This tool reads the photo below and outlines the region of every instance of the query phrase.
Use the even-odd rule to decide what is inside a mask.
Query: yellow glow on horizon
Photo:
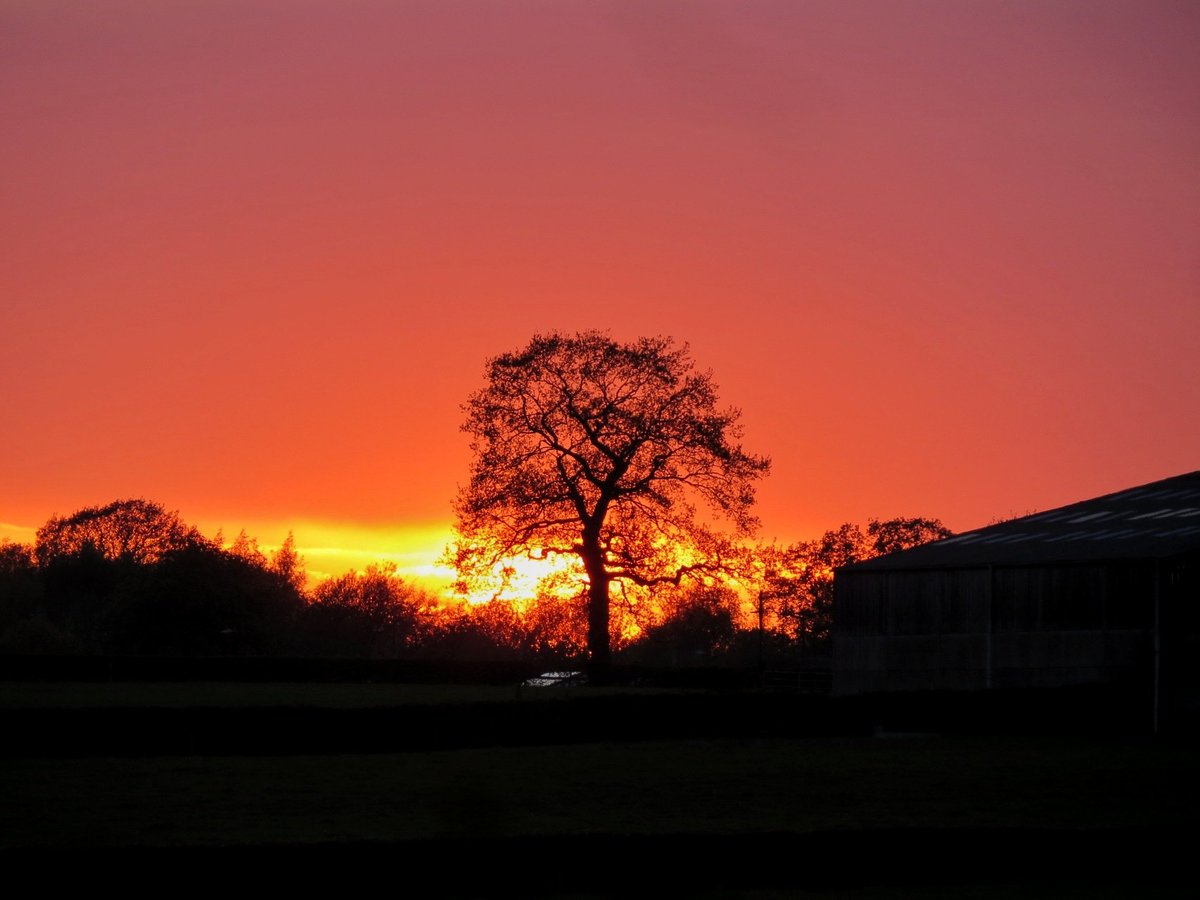
[[[264,553],[270,554],[281,546],[290,530],[293,535],[297,551],[304,559],[310,587],[325,578],[340,576],[351,570],[361,572],[372,564],[395,563],[400,577],[417,582],[435,593],[447,593],[454,573],[436,563],[453,536],[449,525],[368,524],[302,520],[289,522],[265,521],[234,524],[204,521],[198,525],[203,533],[212,536],[220,529],[226,542],[232,541],[241,529],[257,540]]]
[[[281,546],[291,531],[299,554],[303,557],[310,587],[327,578],[340,576],[351,570],[362,572],[372,564],[395,563],[399,577],[416,582],[434,593],[461,600],[452,587],[457,575],[453,568],[439,562],[454,535],[450,524],[368,524],[305,520],[291,521],[221,521],[209,520],[195,523],[203,534],[212,538],[220,532],[226,545],[231,544],[241,530],[257,541],[260,550],[269,556]],[[514,570],[502,597],[517,601],[534,596],[539,582],[548,575],[568,571],[579,563],[573,557],[555,556],[543,561],[522,556],[508,559],[504,563]],[[36,527],[0,522],[0,538],[20,543],[32,543],[36,536]],[[496,594],[496,587],[479,589],[465,598],[468,603],[477,604],[490,600]]]
[[[37,528],[34,527],[5,522],[0,522],[0,542],[6,539],[15,543],[32,544],[36,537]]]
[[[531,558],[527,556],[517,556],[506,558],[502,565],[511,570],[502,593],[498,594],[501,584],[499,571],[494,583],[480,586],[478,590],[466,595],[467,602],[473,605],[487,602],[497,596],[514,601],[518,604],[535,596],[540,582],[549,576],[559,573],[567,573],[579,568],[579,561],[573,556],[556,554],[544,559]],[[454,570],[447,567],[442,569],[452,581],[455,576]]]

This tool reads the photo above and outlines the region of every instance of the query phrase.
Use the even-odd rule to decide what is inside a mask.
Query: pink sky
[[[607,328],[619,339],[664,332],[687,342],[744,416],[747,446],[775,460],[759,494],[764,537],[790,541],[869,516],[928,515],[959,529],[1200,468],[1200,5],[1188,2],[519,2],[314,2],[250,0],[79,2],[0,0],[0,239],[0,370],[4,383],[0,473],[0,533],[23,538],[50,515],[130,495],[153,498],[207,528],[250,528],[270,543],[292,527],[302,548],[355,547],[414,560],[442,540],[469,457],[458,405],[480,385],[485,357],[522,346],[535,331]]]

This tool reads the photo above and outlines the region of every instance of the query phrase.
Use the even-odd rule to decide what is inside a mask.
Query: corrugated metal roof
[[[849,571],[872,570],[975,567],[982,565],[1017,565],[1030,563],[1083,562],[1105,559],[1155,559],[1200,551],[1200,471],[1198,471],[966,532],[940,541],[848,566]]]

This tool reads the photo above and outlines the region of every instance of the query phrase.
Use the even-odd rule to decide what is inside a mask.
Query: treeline
[[[433,597],[397,577],[393,569],[378,567],[322,582],[307,591],[304,564],[290,535],[281,548],[268,555],[244,532],[227,544],[221,535],[210,539],[158,504],[136,498],[83,509],[69,516],[52,518],[38,530],[34,544],[0,543],[0,653],[93,654],[183,656],[388,655],[411,642]]]
[[[220,535],[210,539],[157,503],[132,498],[50,519],[38,531],[33,545],[0,541],[0,654],[90,654],[176,656],[319,656],[324,657],[534,660],[563,664],[581,661],[586,641],[586,608],[581,586],[550,581],[533,597],[473,604],[434,594],[399,576],[393,563],[376,565],[309,585],[292,536],[270,554],[243,532],[228,542]],[[810,543],[747,549],[727,580],[613,597],[613,645],[624,662],[651,665],[742,664],[825,653],[831,626],[833,569],[841,565],[950,534],[938,521],[920,519],[895,519],[860,527],[847,524]]]

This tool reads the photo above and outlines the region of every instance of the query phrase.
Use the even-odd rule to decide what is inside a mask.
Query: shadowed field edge
[[[195,873],[202,879],[220,880],[230,873],[274,874],[296,882],[332,872],[377,873],[436,876],[438,885],[451,893],[514,886],[534,895],[568,891],[638,887],[851,887],[881,884],[1004,884],[1022,882],[1170,884],[1191,876],[1191,857],[1180,848],[1180,834],[1166,829],[893,828],[804,833],[623,835],[603,834],[483,838],[441,838],[391,842],[361,842],[156,848],[132,847],[101,849],[46,848],[0,851],[0,864],[10,871],[62,866],[96,876],[150,872],[164,868]]]

